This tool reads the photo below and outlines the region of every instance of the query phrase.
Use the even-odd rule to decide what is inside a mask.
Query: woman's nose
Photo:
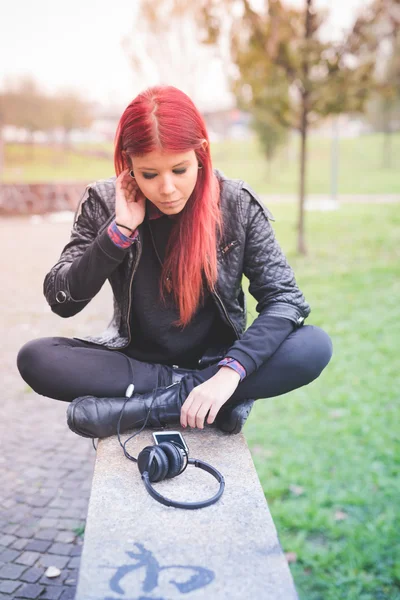
[[[162,179],[161,184],[160,193],[163,195],[168,195],[172,194],[175,190],[175,186],[174,185],[171,177],[167,176]]]

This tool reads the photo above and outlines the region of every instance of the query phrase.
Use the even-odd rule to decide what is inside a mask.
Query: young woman
[[[311,311],[296,283],[292,270],[279,246],[270,223],[273,218],[248,185],[239,179],[231,180],[212,168],[208,135],[202,117],[188,96],[174,87],[153,87],[138,95],[125,110],[119,122],[115,142],[115,176],[89,185],[75,216],[71,237],[59,260],[44,279],[44,292],[51,309],[62,317],[71,317],[83,309],[109,279],[114,294],[114,316],[106,332],[94,338],[42,338],[26,343],[18,354],[18,367],[24,379],[38,394],[69,402],[68,423],[73,431],[91,438],[115,434],[123,406],[120,431],[145,424],[156,427],[171,423],[200,428],[213,423],[224,432],[239,433],[255,399],[275,397],[307,384],[316,379],[331,359],[332,345],[329,336],[317,326],[302,326]],[[246,331],[246,300],[242,288],[243,274],[249,279],[249,293],[256,299],[258,316]]]

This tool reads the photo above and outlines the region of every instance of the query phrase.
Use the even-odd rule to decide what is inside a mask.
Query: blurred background
[[[17,415],[18,433],[32,441],[22,422],[25,407],[39,407],[46,419],[65,419],[58,403],[36,396],[19,377],[15,365],[15,353],[24,342],[38,335],[79,335],[101,331],[111,312],[111,293],[106,289],[72,322],[61,322],[45,304],[41,290],[42,280],[68,240],[74,210],[88,182],[113,176],[113,140],[120,115],[135,95],[150,85],[161,83],[178,86],[192,98],[207,122],[214,165],[229,177],[247,180],[277,218],[273,226],[313,312],[307,322],[323,327],[332,337],[335,355],[326,371],[314,384],[285,396],[257,402],[244,431],[301,598],[309,600],[371,600],[400,598],[399,479],[400,451],[397,430],[400,380],[398,375],[400,265],[400,0],[221,0],[113,0],[71,0],[67,3],[18,0],[3,3],[0,16],[0,218],[3,275],[2,322],[10,340],[2,361],[9,399],[4,408],[3,428]],[[14,497],[19,484],[9,481],[9,497]],[[256,316],[254,303],[250,303],[249,320]],[[40,525],[32,523],[33,536]]]

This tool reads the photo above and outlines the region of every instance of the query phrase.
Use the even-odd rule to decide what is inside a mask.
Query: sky
[[[139,0],[70,0],[61,2],[57,0],[2,0],[0,10],[0,85],[4,84],[7,78],[24,75],[32,75],[45,91],[52,92],[61,89],[76,89],[89,100],[96,101],[105,106],[126,106],[143,87],[142,83],[134,78],[125,52],[121,43],[124,36],[134,37],[133,30]],[[220,64],[216,62],[207,75],[207,82],[200,104],[214,106],[229,103],[229,95]],[[330,6],[332,31],[336,32],[349,26],[357,8],[366,0],[317,0],[317,6]],[[301,6],[305,0],[286,0],[286,2]]]

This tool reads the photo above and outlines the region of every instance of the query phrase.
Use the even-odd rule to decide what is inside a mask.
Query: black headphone
[[[209,506],[217,501],[221,496],[224,490],[225,484],[224,478],[220,472],[209,464],[198,459],[189,459],[186,449],[172,441],[170,442],[163,442],[158,445],[145,447],[139,454],[137,461],[138,466],[142,479],[149,494],[157,501],[167,506],[186,509],[197,509]],[[209,473],[216,478],[220,485],[218,492],[212,498],[197,502],[180,502],[169,499],[158,493],[151,484],[151,482],[157,482],[180,475],[186,468],[189,463]]]
[[[149,494],[157,501],[167,506],[186,509],[197,509],[209,506],[218,501],[224,491],[225,483],[223,475],[216,469],[209,464],[198,459],[190,459],[187,450],[180,445],[172,441],[168,442],[163,442],[157,445],[145,447],[136,458],[130,455],[126,448],[126,444],[144,429],[150,414],[151,405],[143,426],[122,443],[120,436],[120,425],[124,409],[133,392],[134,387],[132,383],[127,389],[125,401],[120,414],[117,426],[117,432],[118,440],[126,458],[137,463],[145,486]],[[151,483],[174,477],[182,473],[187,467],[189,463],[211,474],[220,484],[218,492],[210,498],[199,502],[179,502],[164,497],[155,490]]]
[[[203,508],[217,502],[222,495],[225,487],[225,481],[223,475],[213,467],[207,463],[195,458],[190,458],[185,448],[174,442],[163,442],[155,446],[146,446],[140,453],[137,459],[138,467],[147,490],[152,497],[166,506],[173,506],[176,508],[186,508],[190,509]],[[197,502],[178,502],[165,497],[158,493],[150,483],[160,481],[164,479],[171,479],[182,473],[189,464],[202,469],[214,477],[219,483],[219,491],[211,498]]]

